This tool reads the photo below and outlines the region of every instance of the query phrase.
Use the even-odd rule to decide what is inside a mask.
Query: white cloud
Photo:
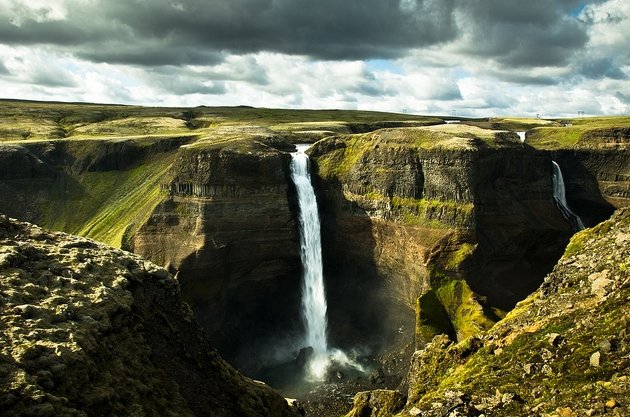
[[[217,58],[204,64],[138,65],[92,62],[51,46],[8,46],[0,44],[0,61],[8,71],[0,71],[0,90],[4,97],[55,100],[105,102],[174,106],[219,105],[249,105],[263,107],[326,108],[363,109],[399,112],[406,110],[416,113],[483,117],[503,115],[558,117],[576,116],[578,110],[590,114],[618,114],[630,97],[630,81],[623,74],[630,74],[630,38],[628,21],[630,6],[626,1],[611,0],[604,3],[588,6],[580,13],[580,19],[589,26],[590,39],[586,48],[578,51],[569,65],[527,67],[508,67],[495,60],[476,55],[462,54],[458,41],[436,47],[410,50],[405,57],[392,61],[384,59],[376,61],[349,60],[323,61],[305,56],[263,51],[238,55],[217,51]],[[63,17],[65,2],[49,3],[58,11],[37,12],[49,2],[29,2],[30,8],[46,18]],[[0,15],[4,13],[15,1],[0,0]]]
[[[25,20],[32,20],[39,23],[50,21],[57,21],[66,19],[68,15],[68,9],[65,1],[53,0],[30,0],[26,2],[15,0],[0,0],[0,16],[6,17],[10,23],[16,26],[20,27]]]

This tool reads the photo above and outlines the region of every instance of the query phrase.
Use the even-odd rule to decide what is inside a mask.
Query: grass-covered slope
[[[164,138],[110,139],[43,141],[21,145],[0,145],[0,158],[3,158],[5,177],[0,179],[0,194],[3,198],[0,204],[0,211],[26,220],[35,221],[47,227],[93,238],[117,247],[126,246],[126,241],[146,220],[151,211],[166,194],[161,190],[169,175],[169,169],[179,145],[188,141],[186,137]],[[6,151],[7,147],[18,147],[13,156]],[[27,169],[19,171],[26,164]]]
[[[595,117],[565,120],[551,126],[537,127],[527,132],[526,143],[539,149],[551,150],[568,149],[613,149],[617,146],[627,145],[630,135],[630,117],[623,116],[615,117]]]
[[[153,135],[202,134],[223,126],[263,126],[277,132],[294,133],[319,131],[324,132],[342,132],[367,131],[389,126],[443,123],[440,118],[367,111],[270,109],[246,107],[219,107],[171,108],[75,103],[37,102],[30,101],[0,100],[0,141],[46,140],[64,138],[79,138],[137,136]]]
[[[441,416],[531,416],[567,417],[588,416],[628,416],[630,412],[630,301],[630,208],[617,211],[611,219],[575,235],[571,241],[564,256],[539,289],[522,302],[486,333],[480,333],[455,344],[445,335],[440,335],[413,356],[408,378],[409,388],[406,406],[386,400],[395,397],[391,391],[371,393],[369,402],[365,401],[366,393],[356,396],[354,409],[347,415],[412,416],[436,417]],[[374,407],[387,405],[385,412]]]
[[[442,415],[437,411],[449,407],[458,411],[468,410],[466,415],[548,415],[552,416],[595,415],[628,415],[630,392],[630,305],[630,210],[624,208],[606,222],[577,234],[571,241],[564,256],[539,290],[522,302],[486,334],[455,345],[438,337],[424,350],[416,353],[411,366],[409,399],[405,409],[413,415],[418,409],[425,416]]]

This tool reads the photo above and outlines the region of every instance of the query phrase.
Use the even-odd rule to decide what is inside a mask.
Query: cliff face
[[[128,239],[146,219],[147,215],[161,199],[160,186],[179,146],[191,141],[190,136],[159,138],[60,140],[5,144],[0,144],[1,175],[0,180],[0,211],[20,219],[45,225],[50,228],[91,237],[118,247],[128,247]]]
[[[471,416],[488,415],[499,416],[522,415],[576,416],[623,416],[629,413],[630,378],[629,369],[630,336],[628,331],[630,286],[628,263],[630,259],[630,208],[620,210],[609,220],[575,235],[571,240],[563,257],[538,290],[532,294],[485,334],[454,344],[444,336],[438,336],[424,349],[414,353],[409,373],[409,387],[406,405],[390,399],[402,396],[391,391],[363,393],[355,398],[355,407],[349,415],[368,415],[374,411],[374,404],[384,405],[382,415],[406,415],[430,417],[460,415]]]
[[[560,254],[572,231],[551,200],[551,159],[557,160],[564,171],[569,202],[590,226],[628,202],[627,128],[560,128],[558,123],[479,123],[475,126],[446,125],[426,127],[441,120],[411,116],[331,111],[295,111],[241,108],[150,109],[120,106],[90,106],[0,103],[0,111],[7,121],[32,128],[17,135],[0,128],[0,211],[56,229],[75,233],[135,251],[168,268],[180,280],[183,297],[191,303],[215,344],[242,368],[255,372],[266,350],[288,345],[302,333],[299,306],[301,273],[295,217],[297,209],[289,173],[289,142],[323,139],[312,148],[314,176],[320,204],[331,337],[335,345],[379,344],[418,336],[419,346],[441,331],[459,340],[491,325],[507,309],[535,288]],[[523,129],[535,149],[521,143],[515,134],[479,128]],[[578,144],[562,142],[562,134],[571,138],[580,133]],[[548,144],[544,128],[553,133],[553,146]]]
[[[331,302],[331,322],[342,322],[351,316],[354,328],[371,329],[379,327],[413,332],[415,309],[421,323],[416,335],[422,343],[443,330],[460,339],[488,327],[498,318],[489,307],[508,309],[534,289],[560,256],[571,232],[570,228],[556,208],[552,199],[551,157],[520,143],[515,135],[472,128],[453,133],[427,129],[387,129],[369,134],[332,138],[318,142],[310,152],[315,162],[322,217],[328,292],[338,299]],[[373,303],[364,303],[365,299],[374,300],[387,314],[374,315]],[[429,292],[429,299],[417,300]]]
[[[53,233],[0,215],[0,322],[3,330],[0,337],[0,414],[9,416],[109,415],[248,416],[291,416],[300,415],[285,400],[266,386],[243,377],[227,364],[211,349],[205,336],[189,309],[179,298],[179,285],[166,271],[136,256],[86,239],[60,233]]]
[[[592,224],[599,218],[608,217],[615,208],[630,206],[630,134],[623,145],[610,148],[584,149],[557,151],[552,153],[563,171],[567,173],[565,181],[569,198],[569,203],[575,210],[587,223]]]
[[[134,251],[177,272],[184,299],[191,303],[201,322],[218,348],[245,369],[254,370],[268,343],[278,336],[289,336],[301,329],[299,308],[301,266],[298,251],[298,235],[289,197],[294,193],[289,176],[290,156],[254,139],[224,146],[189,146],[181,149],[171,169],[171,180],[167,187],[169,195],[153,211],[148,220],[133,237],[132,246]]]
[[[615,208],[630,206],[630,129],[627,125],[627,119],[620,118],[616,125],[604,120],[595,118],[584,120],[574,126],[557,128],[538,128],[528,132],[527,142],[538,149],[549,151],[561,168],[565,176],[568,202],[575,212],[583,218],[587,225],[592,225],[611,215]]]

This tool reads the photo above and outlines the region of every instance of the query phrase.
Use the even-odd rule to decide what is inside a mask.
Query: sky
[[[434,115],[490,117],[495,116],[560,117],[630,114],[630,0],[222,0],[0,0],[0,97],[8,98],[170,106],[246,105],[271,108],[356,109]]]

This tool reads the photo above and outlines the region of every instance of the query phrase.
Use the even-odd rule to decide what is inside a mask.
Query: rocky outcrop
[[[490,330],[456,344],[445,335],[436,336],[427,346],[413,354],[408,379],[409,387],[407,402],[403,410],[383,414],[433,417],[444,416],[501,416],[524,415],[573,416],[623,416],[629,413],[630,378],[628,374],[630,343],[627,299],[630,295],[630,276],[627,269],[630,256],[630,209],[620,209],[610,220],[574,235],[567,247],[565,254],[537,291],[519,304]]]
[[[179,298],[179,286],[168,272],[134,255],[86,239],[60,233],[53,233],[0,215],[0,325],[3,329],[0,338],[0,414],[8,416],[101,416],[124,415],[233,416],[299,416],[299,412],[264,384],[245,378],[224,362],[211,347],[190,310]]]
[[[405,397],[397,391],[391,390],[376,390],[357,393],[354,398],[353,403],[353,409],[345,417],[385,417],[402,410],[405,404]]]
[[[455,345],[443,338],[437,338],[424,350],[415,353],[410,371],[410,390],[406,411],[412,415],[441,416],[440,409],[448,404],[449,411],[462,415],[590,415],[625,416],[630,410],[626,400],[630,392],[630,377],[628,373],[630,343],[627,300],[630,295],[630,277],[628,270],[630,251],[630,209],[621,209],[610,220],[575,235],[568,246],[564,256],[538,290],[520,304],[484,336]]]
[[[256,372],[269,343],[277,343],[279,337],[286,337],[301,330],[300,313],[300,267],[298,236],[290,198],[294,192],[289,175],[290,156],[253,138],[246,138],[232,143],[214,146],[196,145],[182,148],[171,170],[171,181],[166,187],[169,194],[153,211],[148,220],[133,237],[132,246],[134,251],[176,272],[181,285],[183,298],[190,303],[215,344],[232,361],[244,369]]]

